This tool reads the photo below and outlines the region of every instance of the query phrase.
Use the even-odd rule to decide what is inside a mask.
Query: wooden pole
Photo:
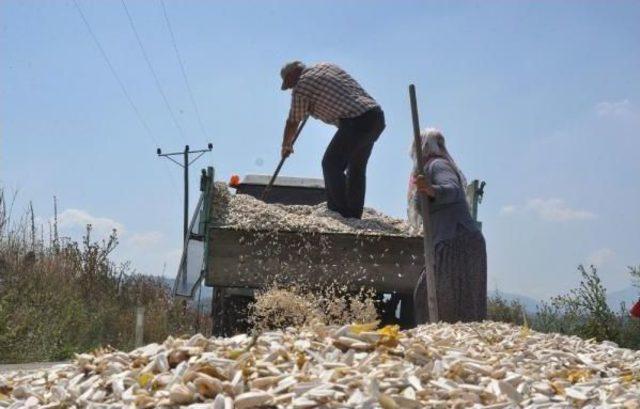
[[[145,308],[142,306],[137,306],[135,312],[136,317],[135,328],[135,347],[137,348],[143,346],[143,341],[144,319],[144,314]]]
[[[434,249],[429,216],[429,196],[425,193],[419,191],[422,209],[424,251],[427,295],[427,310],[430,323],[438,322],[438,312],[436,286]],[[422,146],[420,134],[420,128],[415,87],[412,83],[409,87],[410,101],[412,116],[414,136],[414,143],[416,151],[416,156],[418,164],[418,174],[424,176],[424,160],[422,152]],[[418,314],[425,314],[421,310]]]

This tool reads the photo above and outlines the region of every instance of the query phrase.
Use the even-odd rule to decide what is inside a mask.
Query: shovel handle
[[[263,201],[266,199],[268,193],[272,187],[287,157],[282,157],[275,171],[268,184],[263,191],[260,199]],[[307,121],[308,117],[307,115],[300,124],[292,141],[292,146],[296,141]]]

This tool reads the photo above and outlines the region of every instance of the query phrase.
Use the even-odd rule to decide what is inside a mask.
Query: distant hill
[[[640,289],[632,286],[628,287],[618,291],[608,292],[607,297],[607,301],[610,307],[615,313],[620,309],[621,303],[625,303],[627,311],[640,297]]]
[[[499,290],[493,290],[488,293],[488,297],[494,297],[500,295],[504,299],[509,302],[514,301],[518,301],[524,307],[527,312],[532,313],[536,312],[539,301],[537,301],[533,298],[525,295],[513,293],[506,292]]]
[[[621,290],[613,291],[607,293],[607,302],[609,306],[614,312],[618,312],[622,303],[625,302],[625,308],[628,309],[640,298],[640,289],[632,286],[630,286]],[[499,294],[506,300],[509,302],[516,300],[520,302],[528,312],[535,313],[540,302],[528,296],[520,294],[505,292],[498,290],[489,291],[489,297],[493,297]],[[540,301],[549,301],[551,297],[548,298]]]
[[[212,288],[210,287],[203,286],[203,290],[200,299],[200,303],[201,307],[204,312],[210,312],[211,308],[212,298]],[[173,289],[175,278],[165,277],[159,277],[164,284],[168,286],[168,288]],[[192,305],[197,304],[198,300],[197,292],[193,300],[188,303]]]

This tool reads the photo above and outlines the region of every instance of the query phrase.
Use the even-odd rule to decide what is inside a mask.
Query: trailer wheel
[[[412,294],[399,294],[400,302],[400,313],[399,324],[402,329],[408,329],[416,327],[415,320],[414,303]]]
[[[225,289],[220,287],[214,287],[212,297],[212,307],[211,311],[212,317],[212,335],[215,336],[221,337],[227,334],[225,319],[226,314],[225,313],[226,306],[225,299]]]
[[[212,311],[212,336],[231,336],[240,333],[248,332],[249,328],[248,317],[248,309],[252,299],[248,297],[231,293],[228,288],[222,287],[213,288]]]
[[[397,324],[398,322],[395,314],[399,301],[398,295],[395,293],[385,295],[384,293],[376,293],[376,301],[378,315],[381,321],[382,326]]]

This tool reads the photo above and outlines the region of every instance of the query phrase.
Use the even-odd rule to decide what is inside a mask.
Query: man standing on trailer
[[[384,114],[378,103],[347,73],[335,64],[322,63],[307,67],[298,60],[286,64],[281,70],[282,90],[292,89],[292,100],[288,118],[285,126],[281,154],[283,158],[288,157],[293,151],[293,141],[300,122],[308,115],[327,123],[339,127],[326,150],[322,162],[328,208],[348,218],[361,218],[364,205],[366,181],[366,167],[374,144],[385,128]]]

